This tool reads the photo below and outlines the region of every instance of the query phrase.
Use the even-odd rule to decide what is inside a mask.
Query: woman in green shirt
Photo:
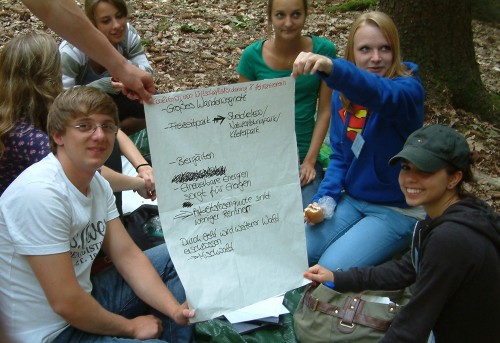
[[[269,0],[267,10],[269,27],[274,33],[272,37],[253,43],[244,50],[237,69],[240,82],[286,77],[291,75],[293,63],[298,54],[303,51],[316,53],[336,58],[336,49],[335,44],[324,38],[302,34],[308,10],[307,0]],[[302,191],[302,201],[303,207],[308,206],[316,192],[323,177],[323,169],[317,158],[329,126],[331,114],[330,104],[332,91],[326,84],[313,75],[302,75],[296,79],[295,100],[295,128],[300,166],[300,180]]]

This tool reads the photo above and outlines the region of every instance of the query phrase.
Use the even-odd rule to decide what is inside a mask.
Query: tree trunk
[[[380,10],[390,15],[396,23],[400,36],[403,59],[416,62],[420,68],[420,73],[428,94],[439,99],[448,91],[453,106],[474,113],[482,119],[495,124],[499,124],[499,118],[495,111],[489,94],[481,81],[479,68],[476,60],[473,41],[471,21],[471,0],[379,0],[379,6]]]

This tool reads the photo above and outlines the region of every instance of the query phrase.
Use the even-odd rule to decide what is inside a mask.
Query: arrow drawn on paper
[[[193,213],[189,211],[181,210],[180,213],[175,216],[174,219],[184,219],[189,217],[193,215]]]
[[[215,123],[219,122],[220,126],[221,125],[225,118],[226,117],[222,117],[221,115],[219,115],[213,119],[214,124]]]

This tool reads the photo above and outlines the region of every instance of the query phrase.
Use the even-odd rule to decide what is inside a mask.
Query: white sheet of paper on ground
[[[274,297],[264,300],[229,313],[224,315],[230,323],[237,323],[249,321],[267,317],[278,317],[279,315],[289,313],[289,311],[282,305],[283,299],[283,295]]]
[[[390,298],[388,297],[383,297],[371,295],[369,295],[364,294],[361,298],[366,301],[383,304],[390,304],[391,302]]]

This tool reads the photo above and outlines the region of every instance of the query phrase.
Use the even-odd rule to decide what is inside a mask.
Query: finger
[[[320,283],[322,283],[326,281],[326,276],[323,274],[317,274],[306,272],[304,273],[304,277],[305,277],[313,281]]]
[[[139,97],[136,99],[140,99],[142,103],[146,103],[151,104],[153,103],[152,95],[143,88],[137,95]]]
[[[309,178],[309,182],[311,182],[315,180],[316,174],[317,173],[314,172],[310,173]]]
[[[149,198],[150,199],[154,201],[156,198],[156,190],[151,190],[148,192]]]
[[[311,227],[315,225],[315,224],[311,222],[307,216],[305,218],[305,222]]]
[[[307,179],[307,175],[304,173],[300,173],[300,178],[299,178],[301,182],[302,182]]]
[[[184,317],[189,318],[193,318],[195,315],[195,310],[193,309],[183,309],[183,313]]]
[[[154,85],[152,84],[150,85],[143,82],[141,83],[140,83],[138,87],[134,87],[134,89],[133,90],[127,87],[123,87],[127,90],[123,93],[125,94],[130,98],[136,100],[140,100],[141,104],[145,102],[149,104],[153,104],[152,95],[154,92]],[[148,89],[145,88],[146,85]]]
[[[321,64],[321,59],[317,59],[313,61],[315,62],[311,64],[310,73],[311,75],[315,74],[318,70]]]
[[[315,264],[317,265],[311,266],[308,270],[309,272],[315,274],[319,273],[319,272],[321,268],[319,264]]]
[[[310,273],[308,272],[304,272],[303,276],[308,279],[314,281],[318,281],[318,276],[315,274]]]
[[[294,61],[293,66],[292,76],[297,77],[302,74],[304,73],[304,67],[306,60],[305,55],[306,57],[306,53],[302,52],[301,52]]]
[[[299,62],[297,58],[292,67],[292,72],[291,76],[295,78],[297,78],[301,74],[299,70],[300,67]]]
[[[122,93],[128,97],[128,98],[132,100],[136,100],[140,99],[140,95],[137,93],[126,87],[123,87],[122,89]]]

